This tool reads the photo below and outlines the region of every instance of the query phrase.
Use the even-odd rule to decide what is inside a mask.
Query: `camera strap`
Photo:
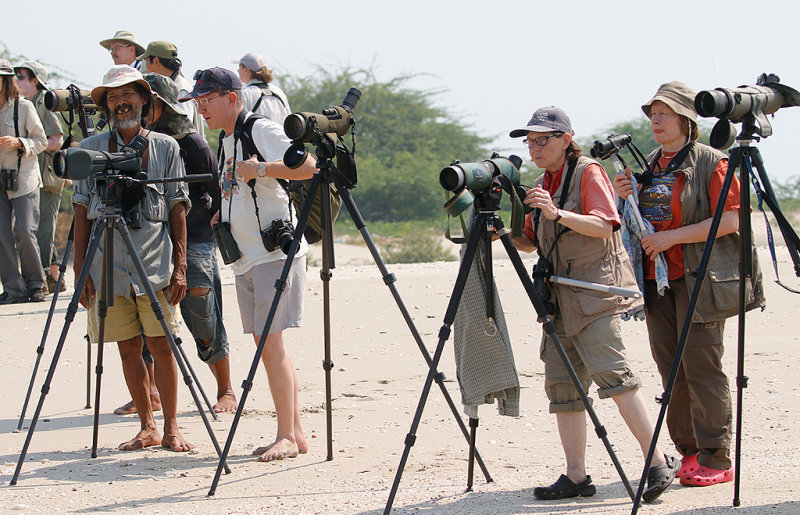
[[[562,209],[565,204],[571,182],[577,163],[577,159],[569,160],[568,168],[561,187],[561,193],[558,204],[558,209]],[[544,256],[539,245],[538,234],[538,230],[541,214],[541,209],[536,209],[534,219],[534,244],[541,259]],[[557,242],[563,234],[570,230],[568,227],[563,227],[562,231],[558,231],[551,248],[547,255],[547,259],[551,255],[556,246]]]
[[[253,114],[245,120],[246,114],[244,108],[238,115],[234,131],[234,157],[233,162],[235,168],[237,161],[238,154],[237,144],[241,142],[243,154],[243,157],[248,157],[255,156],[260,163],[265,160],[258,150],[252,138],[252,130],[253,124],[259,119],[266,117]],[[259,207],[257,201],[257,194],[255,190],[256,179],[252,179],[246,183],[249,186],[254,204],[254,209],[260,233],[263,230],[260,222]],[[229,222],[232,199],[232,195],[229,203]]]
[[[15,133],[15,137],[19,138],[20,135],[19,130],[19,96],[14,101],[13,113],[13,117]],[[21,167],[21,160],[24,153],[23,148],[17,149],[18,163],[17,168],[18,174]],[[20,142],[22,144],[21,139]]]
[[[671,160],[666,169],[661,172],[663,173],[673,173],[682,165],[689,153],[694,147],[694,142],[690,142],[681,149]],[[662,170],[659,164],[660,159],[662,156],[662,150],[659,148],[650,167],[651,170],[655,170],[657,166],[659,170]]]
[[[118,134],[116,130],[110,133],[108,144],[108,151],[111,153],[116,153],[118,149],[117,144],[117,140]],[[142,155],[141,164],[141,170],[146,171],[148,170],[149,158],[149,145],[148,145]],[[147,137],[145,131],[140,130],[140,135],[145,138]]]

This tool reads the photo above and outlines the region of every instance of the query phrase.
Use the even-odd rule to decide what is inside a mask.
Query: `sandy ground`
[[[0,399],[5,415],[0,420],[0,513],[100,512],[195,513],[380,513],[385,505],[427,373],[425,362],[365,246],[336,244],[337,265],[331,285],[333,416],[333,461],[327,461],[324,398],[322,289],[317,267],[310,268],[304,327],[286,333],[300,379],[304,421],[311,453],[284,462],[264,464],[249,456],[251,450],[272,440],[276,426],[263,368],[259,368],[228,458],[232,474],[223,475],[215,496],[207,495],[217,463],[216,454],[186,387],[179,389],[179,421],[185,435],[199,447],[196,454],[175,454],[162,449],[120,452],[115,447],[139,430],[136,416],[113,416],[112,410],[128,399],[115,346],[105,345],[98,458],[90,458],[93,410],[85,409],[86,371],[85,316],[81,310],[70,330],[17,486],[9,486],[27,431],[14,434],[50,303],[1,306]],[[477,446],[494,481],[489,484],[476,466],[474,491],[466,494],[467,446],[437,386],[430,393],[394,504],[397,513],[628,513],[632,505],[601,441],[589,430],[587,462],[598,492],[593,498],[555,502],[534,501],[532,487],[552,482],[565,469],[553,415],[548,415],[538,351],[541,329],[511,265],[497,245],[495,272],[511,334],[522,389],[520,418],[499,417],[494,406],[482,407]],[[775,285],[768,252],[762,247],[761,255],[768,301],[768,310],[747,315],[745,374],[751,379],[743,400],[741,513],[800,513],[800,387],[800,331],[796,328],[800,299]],[[428,348],[433,352],[459,264],[454,262],[389,266],[398,277],[397,288]],[[684,487],[676,484],[653,505],[643,505],[641,514],[732,512],[733,483],[706,488]],[[651,400],[663,391],[650,355],[644,322],[625,322],[623,329],[631,363],[643,382],[654,420],[660,407]],[[252,338],[241,333],[231,274],[224,274],[225,319],[231,341],[233,378],[237,394],[254,358]],[[610,401],[594,403],[629,478],[637,483],[644,459]],[[56,304],[56,314],[26,421],[26,429],[40,396],[40,386],[51,361],[70,297],[62,296]],[[447,341],[439,368],[449,376],[445,385],[460,409],[451,341]],[[736,320],[730,320],[726,334],[725,366],[735,390],[736,358]],[[205,389],[214,396],[214,381],[189,344],[185,347]],[[234,415],[226,414],[210,423],[221,445],[227,439]],[[778,247],[779,265],[783,279],[797,288],[786,248]],[[660,443],[672,449],[665,429]],[[318,263],[320,247],[313,248]]]

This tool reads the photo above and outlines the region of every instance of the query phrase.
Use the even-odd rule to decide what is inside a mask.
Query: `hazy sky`
[[[87,84],[97,85],[112,63],[109,53],[97,43],[122,28],[134,31],[144,46],[153,39],[175,42],[188,79],[196,69],[216,66],[237,67],[230,61],[252,50],[263,54],[279,80],[282,72],[306,75],[319,66],[373,67],[381,81],[407,73],[421,74],[410,85],[423,90],[443,90],[435,102],[456,114],[480,134],[495,138],[496,150],[513,150],[528,157],[520,142],[507,137],[508,131],[525,123],[537,107],[557,104],[569,113],[577,136],[593,134],[612,124],[641,115],[640,105],[650,98],[661,83],[677,79],[697,90],[753,84],[760,72],[777,73],[783,83],[800,90],[800,27],[800,7],[793,2],[620,1],[473,1],[447,2],[408,0],[404,2],[356,1],[227,2],[200,0],[189,2],[69,2],[48,0],[37,4],[41,15],[32,23],[5,23],[0,38],[10,51],[59,65]],[[773,120],[774,135],[759,144],[770,178],[779,182],[800,174],[792,150],[800,141],[800,107],[780,109]]]

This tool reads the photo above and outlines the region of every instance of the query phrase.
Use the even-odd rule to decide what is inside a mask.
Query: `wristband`
[[[557,216],[552,220],[555,222],[557,222],[562,218],[563,214],[562,210],[561,209],[557,209]]]

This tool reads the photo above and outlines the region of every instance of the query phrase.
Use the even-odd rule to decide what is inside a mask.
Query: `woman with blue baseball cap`
[[[536,110],[527,125],[509,132],[511,137],[525,137],[524,142],[535,165],[545,170],[528,192],[524,202],[534,209],[527,217],[522,237],[512,239],[519,250],[539,252],[540,260],[556,275],[587,282],[632,289],[637,288],[633,272],[619,232],[620,222],[610,181],[600,163],[582,155],[580,147],[575,143],[570,119],[562,109],[550,105]],[[641,305],[641,300],[553,283],[543,294],[550,298],[556,334],[586,392],[593,381],[598,385],[598,397],[614,399],[624,420],[646,455],[654,430],[640,389],[640,383],[627,362],[620,330],[621,315]],[[594,495],[596,490],[585,467],[586,429],[585,406],[557,349],[552,336],[543,333],[540,356],[545,365],[545,390],[550,401],[550,412],[555,414],[568,470],[552,485],[534,488],[534,497],[545,500]],[[652,502],[671,484],[679,466],[678,461],[656,449],[643,498],[647,502]]]

